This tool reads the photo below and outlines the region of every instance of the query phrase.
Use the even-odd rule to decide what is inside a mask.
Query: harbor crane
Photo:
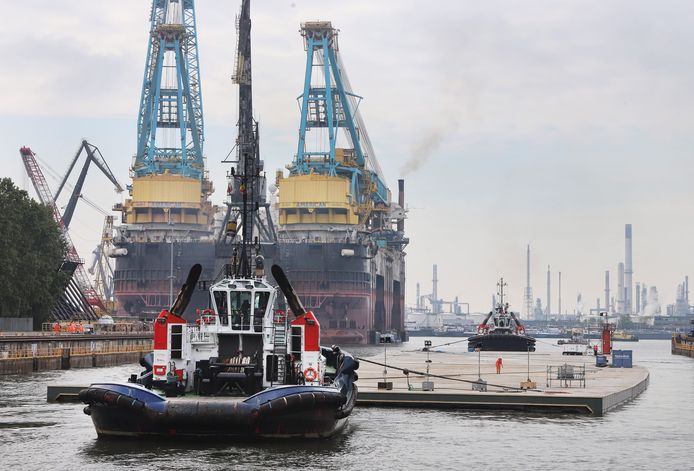
[[[362,97],[354,94],[339,52],[338,39],[338,30],[333,27],[330,21],[304,22],[301,28],[307,60],[303,92],[299,97],[301,116],[297,154],[290,168],[291,175],[319,174],[348,177],[351,183],[350,195],[360,207],[360,222],[377,229],[387,225],[382,219],[391,216],[386,211],[390,202],[388,189],[359,109]],[[310,147],[307,133],[316,129],[320,132],[326,129],[328,137],[327,147],[319,148]],[[350,149],[339,149],[337,143],[340,133],[345,136]]]
[[[72,171],[83,152],[86,154],[85,161],[77,181],[74,187],[68,203],[62,213],[62,221],[66,229],[69,228],[78,199],[82,196],[81,192],[91,163],[97,166],[111,182],[114,186],[117,193],[124,192],[123,188],[109,167],[99,149],[88,141],[83,139],[65,175],[59,185],[54,198],[57,201]]]
[[[99,317],[94,310],[94,306],[105,310],[104,304],[97,294],[90,282],[83,265],[84,261],[79,256],[66,228],[57,205],[43,174],[36,160],[34,152],[28,147],[21,147],[20,154],[28,175],[36,191],[41,203],[51,208],[54,221],[59,227],[67,246],[66,256],[59,269],[65,272],[71,277],[63,294],[51,311],[51,316],[57,320],[71,320],[75,317],[81,317],[87,320],[95,320]]]
[[[198,179],[203,179],[205,165],[203,153],[204,127],[194,0],[153,0],[150,16],[150,31],[137,125],[137,151],[132,168],[133,176],[140,177],[153,174],[158,175],[168,171],[173,174]]]
[[[84,266],[84,261],[79,255],[69,235],[68,229],[78,200],[83,197],[81,193],[90,164],[94,163],[107,177],[114,184],[116,191],[120,192],[124,190],[110,169],[99,149],[86,140],[82,140],[79,148],[59,186],[55,196],[53,196],[33,151],[27,147],[21,147],[20,153],[24,166],[41,203],[48,206],[52,209],[53,219],[58,225],[68,248],[66,257],[60,268],[70,276],[70,280],[62,296],[52,309],[51,314],[56,320],[71,320],[77,317],[82,317],[88,320],[94,320],[98,318],[95,308],[106,311],[106,300],[103,289],[100,291],[94,288],[88,276]],[[62,215],[57,205],[57,198],[65,186],[72,171],[83,152],[86,154],[85,162],[72,192],[68,203]]]

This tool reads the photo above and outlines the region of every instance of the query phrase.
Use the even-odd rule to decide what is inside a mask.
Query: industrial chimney
[[[420,284],[418,281],[416,284],[416,308],[419,310],[421,308],[420,289]]]
[[[625,301],[624,306],[624,313],[629,315],[633,313],[632,310],[633,303],[632,278],[633,271],[632,260],[632,224],[625,224],[625,266],[624,273],[625,293],[624,297]]]
[[[610,312],[610,287],[609,282],[610,284],[609,275],[609,270],[605,270],[605,308],[607,312]]]
[[[404,212],[405,201],[404,196],[404,179],[398,179],[398,203],[401,208]],[[404,231],[404,213],[403,218],[397,220],[397,231],[403,233]]]
[[[688,307],[689,307],[689,289],[688,276],[689,275],[685,276],[685,300]]]
[[[551,276],[550,267],[548,264],[547,275],[547,294],[546,315],[546,320],[549,320],[549,318],[551,314]]]
[[[437,266],[438,265],[434,264],[433,267],[432,291],[432,296],[433,300],[432,305],[432,309],[434,313],[439,313],[440,311],[439,307],[438,288]]]
[[[559,271],[558,274],[558,316],[561,316],[561,277],[561,271]]]
[[[533,299],[532,290],[530,282],[530,246],[528,243],[527,248],[526,271],[526,277],[525,300],[526,319],[531,319],[533,311]]]
[[[616,311],[621,314],[625,312],[624,308],[625,306],[625,296],[624,281],[625,270],[624,263],[619,262],[618,267],[618,282],[617,305]]]

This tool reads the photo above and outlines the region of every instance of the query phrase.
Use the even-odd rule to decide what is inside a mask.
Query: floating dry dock
[[[358,406],[389,406],[419,408],[444,408],[506,410],[518,410],[532,412],[580,413],[601,415],[636,397],[648,387],[649,371],[639,366],[629,368],[595,367],[595,356],[565,356],[560,353],[531,353],[528,369],[528,353],[484,352],[479,353],[480,376],[486,383],[486,392],[478,390],[478,353],[452,353],[430,352],[430,374],[443,377],[426,377],[413,372],[426,372],[427,353],[419,351],[387,352],[387,365],[409,370],[409,375],[395,368],[388,368],[385,381],[382,366],[367,361],[383,363],[383,354],[362,359],[359,374]],[[520,390],[521,382],[526,382],[528,378],[537,385],[532,390]],[[495,363],[500,356],[503,361],[502,374],[496,374]],[[434,391],[421,390],[425,381],[433,381]],[[378,382],[392,383],[392,390],[378,389]]]

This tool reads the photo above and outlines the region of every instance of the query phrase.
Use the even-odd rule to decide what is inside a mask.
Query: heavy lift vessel
[[[269,263],[274,260],[287,269],[303,301],[322,319],[324,340],[340,343],[364,343],[374,341],[377,333],[394,331],[404,336],[405,247],[409,241],[404,234],[404,182],[400,179],[398,202],[393,203],[358,108],[361,99],[352,90],[339,54],[337,30],[328,22],[303,23],[301,31],[307,53],[306,75],[301,104],[301,120],[298,150],[287,177],[278,174],[274,208],[265,198],[265,178],[254,178],[260,187],[250,193],[256,195],[255,237]],[[214,225],[216,208],[208,201],[213,189],[207,175],[203,153],[204,134],[194,6],[192,0],[155,0],[152,6],[150,35],[139,115],[137,149],[131,171],[130,199],[116,209],[122,211],[122,222],[114,239],[116,262],[113,287],[122,310],[132,315],[154,315],[171,303],[171,287],[182,284],[185,268],[197,262],[203,265],[202,279],[213,280],[229,256],[237,232],[241,232],[245,217],[240,209],[247,189],[239,183],[239,174],[262,175],[263,163],[258,156],[258,126],[252,119],[250,59],[250,24],[243,26],[243,14],[239,20],[239,43],[233,79],[240,86],[238,154],[254,153],[253,168],[241,169],[241,158],[229,177],[225,215]],[[327,140],[314,149],[307,146],[311,132],[327,132]],[[339,142],[338,132],[344,131],[345,144]],[[200,305],[202,299],[193,300],[190,305]],[[277,231],[272,222],[273,213],[278,224]]]
[[[279,226],[278,237],[280,263],[287,270],[297,292],[303,301],[319,318],[323,327],[322,335],[337,343],[373,343],[380,333],[395,332],[404,337],[405,247],[409,243],[404,233],[404,180],[399,180],[398,203],[393,202],[358,108],[361,98],[353,92],[339,53],[338,32],[330,22],[305,22],[301,27],[307,58],[303,94],[299,97],[301,112],[298,148],[287,177],[277,172]]]
[[[216,272],[214,222],[215,207],[208,200],[214,190],[205,168],[203,108],[199,66],[194,0],[153,0],[151,9],[149,38],[137,125],[137,149],[130,172],[132,183],[128,188],[130,198],[113,209],[122,212],[122,225],[116,228],[113,254],[116,259],[114,274],[114,290],[120,312],[140,316],[156,316],[162,308],[171,304],[172,287],[183,283],[188,268],[196,262],[203,265],[202,279],[214,279]],[[192,305],[199,305],[204,299],[204,292],[195,292]]]

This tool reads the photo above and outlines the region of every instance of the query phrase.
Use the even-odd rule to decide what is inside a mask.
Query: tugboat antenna
[[[497,284],[498,289],[497,296],[498,294],[500,300],[499,303],[502,308],[503,308],[504,304],[504,289],[507,285],[504,281],[503,276]]]

